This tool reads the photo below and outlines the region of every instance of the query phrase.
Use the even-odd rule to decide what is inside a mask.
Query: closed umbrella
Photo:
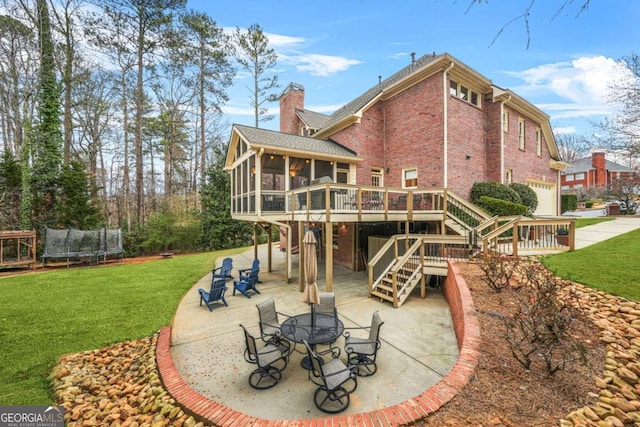
[[[319,290],[316,283],[317,277],[317,269],[316,240],[313,232],[307,231],[303,239],[304,262],[306,282],[303,294],[303,302],[310,304],[319,304]]]

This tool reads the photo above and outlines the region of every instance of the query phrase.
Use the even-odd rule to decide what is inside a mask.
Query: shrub
[[[565,194],[561,195],[561,212],[564,213],[570,211],[574,211],[578,208],[577,207],[578,196],[574,194]]]
[[[508,185],[512,189],[517,192],[520,197],[522,204],[528,207],[528,215],[531,215],[536,209],[538,205],[538,201],[536,192],[532,188],[525,184],[516,183],[512,183]]]
[[[473,184],[471,191],[471,201],[477,204],[481,197],[485,196],[508,201],[513,203],[522,204],[522,201],[518,192],[506,185],[496,182],[477,182]]]
[[[564,289],[564,283],[537,263],[531,263],[519,269],[522,285],[514,291],[519,304],[515,307],[515,311],[512,315],[503,318],[506,329],[505,338],[513,356],[525,369],[529,370],[541,364],[550,376],[563,369],[570,363],[577,361],[586,362],[586,349],[582,343],[571,335],[570,326],[577,313],[568,303],[577,299],[570,289]],[[564,294],[561,299],[560,293]]]
[[[474,203],[484,209],[492,215],[504,216],[519,215],[526,215],[528,210],[527,206],[520,204],[511,202],[504,200],[486,196],[482,196],[479,200]]]
[[[517,258],[511,258],[490,256],[479,259],[478,265],[484,274],[481,279],[495,292],[498,293],[502,291],[502,289],[510,285],[511,279],[517,268],[519,262]]]

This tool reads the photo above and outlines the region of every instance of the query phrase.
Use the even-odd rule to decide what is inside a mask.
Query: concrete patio
[[[328,416],[316,408],[313,402],[313,394],[316,388],[307,378],[307,371],[300,366],[302,354],[294,352],[279,384],[268,390],[255,390],[248,385],[248,374],[255,368],[243,360],[244,338],[239,324],[246,326],[255,336],[259,336],[258,319],[256,304],[268,298],[275,299],[277,311],[290,315],[309,311],[308,305],[302,302],[302,293],[298,291],[297,278],[291,284],[283,281],[284,257],[275,244],[272,249],[274,273],[266,273],[267,245],[261,245],[259,257],[262,263],[260,293],[249,299],[238,293],[233,297],[231,281],[226,297],[230,307],[220,305],[211,312],[204,306],[199,306],[198,287],[210,287],[210,275],[202,278],[185,296],[176,312],[172,327],[170,352],[177,371],[188,386],[196,392],[232,409],[252,417],[274,420],[295,420]],[[450,310],[440,290],[428,289],[427,299],[420,299],[419,288],[401,308],[395,309],[390,304],[368,297],[365,272],[353,272],[339,267],[334,270],[334,285],[339,315],[346,327],[369,326],[373,311],[378,310],[385,324],[381,327],[382,346],[378,354],[378,372],[372,377],[360,378],[349,408],[340,415],[368,412],[390,407],[418,396],[442,379],[450,370],[458,358],[458,348]],[[234,257],[234,276],[238,269],[251,266],[253,254],[252,250]],[[320,265],[319,289],[324,292],[324,267]],[[343,337],[336,344],[343,347]]]

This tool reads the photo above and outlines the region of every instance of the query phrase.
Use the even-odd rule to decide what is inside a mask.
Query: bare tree
[[[531,17],[535,10],[535,6],[538,0],[530,0],[528,5],[523,9],[521,13],[509,19],[497,32],[490,45],[493,45],[506,29],[520,22],[523,26],[527,36],[527,42],[526,47],[529,48],[531,40]],[[554,15],[549,18],[553,20],[563,13],[574,7],[572,13],[576,17],[588,10],[590,4],[590,0],[557,0],[558,6]],[[484,3],[488,4],[489,0],[470,0],[469,4],[466,10],[467,14],[475,5]],[[545,3],[549,0],[544,0]]]
[[[72,89],[74,74],[74,66],[78,61],[78,57],[76,33],[78,29],[74,22],[74,16],[78,15],[79,11],[85,0],[65,0],[58,3],[59,7],[56,8],[52,1],[52,13],[55,19],[55,23],[54,27],[63,37],[64,63],[62,67],[63,103],[63,164],[68,165],[70,161],[73,128],[72,115]]]
[[[221,105],[228,101],[226,90],[231,84],[236,71],[230,63],[230,57],[233,53],[233,49],[230,39],[216,23],[209,16],[195,12],[183,16],[181,20],[183,25],[182,56],[186,63],[190,65],[193,70],[193,77],[187,80],[191,87],[195,90],[198,110],[198,132],[199,144],[196,148],[195,158],[197,159],[199,150],[200,165],[196,164],[194,168],[194,180],[193,191],[197,189],[195,177],[200,173],[200,183],[204,182],[207,165],[208,135],[208,125],[222,114]]]
[[[556,142],[561,155],[565,162],[572,163],[581,158],[585,157],[593,147],[594,144],[584,136],[573,134],[563,134],[559,135],[556,135]]]
[[[135,162],[136,170],[135,179],[137,218],[138,225],[143,225],[145,218],[145,202],[143,144],[143,119],[145,108],[145,81],[154,64],[154,55],[160,46],[161,34],[172,21],[174,12],[184,8],[187,0],[95,0],[106,15],[102,21],[106,26],[106,21],[116,22],[127,27],[126,33],[130,38],[126,44],[117,47],[129,52],[133,46],[136,58],[135,65],[135,72],[136,80],[134,92],[135,98],[134,136],[135,144]]]
[[[30,122],[33,115],[34,101],[34,94],[36,86],[36,70],[37,62],[34,54],[37,50],[36,40],[32,29],[23,22],[10,16],[0,16],[0,134],[3,150],[20,158],[23,144],[25,123]]]

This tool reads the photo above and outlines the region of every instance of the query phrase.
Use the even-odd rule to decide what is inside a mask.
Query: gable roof
[[[484,93],[492,93],[494,101],[499,100],[508,101],[512,107],[525,113],[540,123],[552,160],[552,167],[560,169],[566,166],[561,159],[549,121],[549,116],[537,107],[508,89],[501,89],[494,85],[491,80],[485,77],[473,69],[447,53],[438,55],[434,52],[421,57],[371,88],[333,113],[325,125],[314,136],[318,138],[325,138],[359,120],[364,110],[378,100],[384,100],[434,74],[448,69],[452,75],[460,76],[476,85]]]
[[[407,66],[368,90],[333,113],[326,124],[327,128],[347,117],[351,115],[355,114],[367,105],[383,92],[383,90],[389,87],[415,72],[416,70],[433,61],[436,58],[435,53],[431,55],[425,55],[413,62]]]
[[[593,160],[591,156],[586,158],[578,159],[575,162],[571,163],[569,167],[562,171],[562,175],[572,174],[590,171],[596,169],[593,165]],[[633,169],[606,159],[605,160],[605,169],[610,172],[634,172]]]
[[[233,124],[232,130],[227,153],[226,166],[230,167],[233,162],[232,156],[235,151],[235,147],[240,139],[244,140],[249,146],[249,148],[257,152],[263,149],[269,152],[286,153],[296,155],[307,155],[312,152],[318,157],[322,157],[355,161],[361,160],[354,152],[332,140],[325,140],[291,134],[284,133],[276,131],[237,124]]]
[[[330,116],[320,113],[316,112],[306,109],[296,109],[296,114],[304,124],[310,128],[315,129],[319,129],[325,126],[329,120]]]

